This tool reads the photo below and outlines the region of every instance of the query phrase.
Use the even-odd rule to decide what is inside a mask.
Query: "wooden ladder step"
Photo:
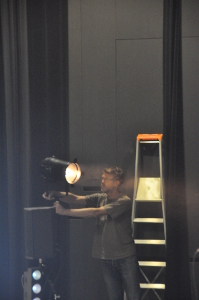
[[[140,283],[140,288],[145,289],[165,289],[165,284],[153,283]]]
[[[151,240],[153,239],[147,240],[149,239],[145,240],[140,239],[136,239],[134,240],[135,244],[141,244],[156,245],[165,245],[165,240]]]
[[[166,262],[156,261],[139,261],[139,265],[141,266],[152,267],[166,267]]]
[[[164,200],[159,198],[155,199],[149,199],[135,198],[135,201],[140,202],[161,202]]]
[[[135,218],[133,221],[137,223],[163,223],[163,218]]]

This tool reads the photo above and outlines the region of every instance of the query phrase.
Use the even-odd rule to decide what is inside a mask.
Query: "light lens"
[[[37,298],[32,299],[34,300],[41,300],[41,299],[37,297]]]
[[[74,163],[72,163],[66,168],[65,173],[65,177],[66,181],[70,184],[74,184],[75,183],[80,179],[81,175],[81,170],[78,164]]]
[[[39,280],[41,277],[41,272],[39,270],[35,270],[32,274],[32,276],[35,280]]]
[[[40,293],[41,291],[41,285],[37,284],[35,284],[32,288],[33,292],[36,294]]]

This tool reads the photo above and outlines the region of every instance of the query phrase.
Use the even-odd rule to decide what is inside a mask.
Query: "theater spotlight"
[[[80,179],[81,175],[81,170],[79,166],[76,162],[77,161],[72,162],[72,163],[61,160],[54,157],[49,157],[44,159],[41,163],[41,167],[40,168],[42,176],[46,179],[50,181],[63,181],[65,177],[65,179],[69,184],[73,184],[77,182]]]

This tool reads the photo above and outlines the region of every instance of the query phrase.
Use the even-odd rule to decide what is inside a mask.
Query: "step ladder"
[[[162,142],[163,134],[140,134],[137,136],[136,147],[135,174],[134,183],[134,191],[132,213],[132,230],[135,244],[145,248],[145,252],[149,252],[146,248],[151,246],[156,247],[164,247],[164,253],[166,246],[166,232],[165,209],[163,185],[162,156]],[[149,260],[142,257],[142,260],[139,259],[139,250],[138,255],[140,269],[144,282],[139,284],[142,290],[143,288],[142,299],[145,299],[151,289],[158,299],[161,300],[160,293],[156,292],[165,289],[164,279],[160,278],[166,266],[165,257],[161,257],[161,261],[154,257]],[[154,169],[149,165],[146,173],[143,166],[145,162],[143,158],[144,154],[148,159],[148,163],[152,158],[156,150],[156,164],[155,177],[153,173]],[[151,231],[153,238],[144,236],[148,233],[144,229],[150,226],[154,229]],[[157,232],[155,227],[160,225],[159,232],[162,231],[161,238],[156,237]],[[159,215],[154,217],[153,213],[156,212],[156,205],[159,205]],[[147,216],[142,216],[144,210]],[[160,248],[156,249],[155,253],[159,251]],[[153,277],[149,276],[152,271]],[[142,203],[141,208],[137,206]],[[159,281],[163,279],[163,283]],[[147,157],[147,150],[149,154]],[[142,212],[140,217],[140,212]]]

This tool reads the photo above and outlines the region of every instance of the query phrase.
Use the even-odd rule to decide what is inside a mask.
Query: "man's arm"
[[[85,196],[81,196],[73,194],[69,192],[67,196],[66,192],[52,191],[47,194],[46,192],[42,195],[44,199],[49,200],[53,200],[54,202],[58,197],[60,201],[70,204],[86,204]]]
[[[98,208],[89,208],[71,209],[66,209],[61,205],[57,202],[56,203],[55,201],[54,206],[56,209],[56,213],[61,215],[77,217],[88,218],[96,217],[104,215],[107,215],[107,211],[105,210],[103,206]]]

